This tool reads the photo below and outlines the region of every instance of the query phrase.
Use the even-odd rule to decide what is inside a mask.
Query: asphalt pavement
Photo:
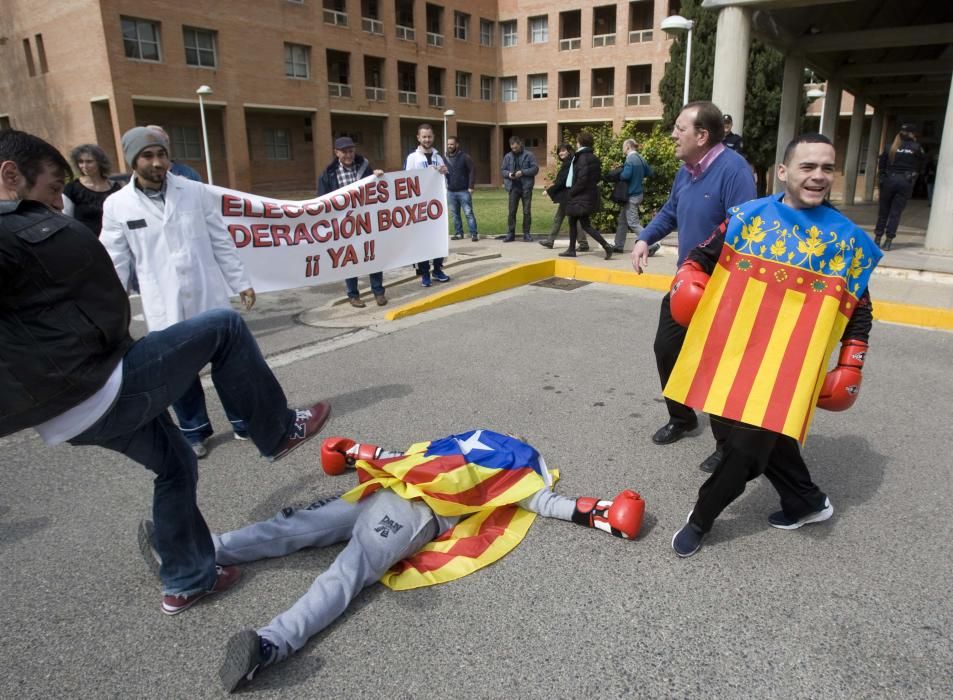
[[[335,408],[325,435],[346,435],[394,448],[478,426],[517,432],[538,448],[563,476],[557,487],[562,494],[610,497],[623,488],[637,489],[648,502],[646,523],[637,542],[627,542],[564,522],[537,520],[522,545],[491,567],[447,585],[397,593],[376,585],[360,595],[346,614],[286,663],[262,673],[241,696],[266,698],[573,697],[892,697],[947,698],[953,695],[953,607],[949,595],[953,535],[948,405],[953,401],[953,345],[949,332],[875,322],[860,401],[846,413],[818,413],[804,452],[814,477],[835,504],[832,520],[791,532],[770,528],[765,518],[778,504],[771,485],[760,478],[721,516],[699,555],[680,561],[669,546],[705,476],[696,467],[713,447],[706,423],[691,438],[660,448],[648,438],[666,419],[651,350],[661,292],[602,284],[563,288],[530,285],[396,321],[385,321],[383,312],[429,293],[405,270],[387,274],[389,307],[350,308],[338,286],[265,294],[247,318],[294,405],[329,398]],[[134,528],[150,512],[150,475],[124,458],[97,448],[44,447],[30,431],[0,439],[0,551],[4,630],[0,698],[223,697],[215,676],[227,637],[242,628],[260,626],[296,600],[340,548],[312,551],[248,565],[237,587],[171,619],[159,611],[160,589],[138,557]],[[233,441],[212,390],[209,405],[219,432],[200,468],[199,501],[213,530],[230,529],[350,487],[352,478],[323,476],[312,444],[275,465],[258,458],[252,444]],[[452,246],[448,269],[456,285],[548,251],[535,244],[464,241]],[[923,285],[925,299],[943,298],[949,287],[940,274],[931,280],[883,277],[910,286]],[[651,262],[660,271],[675,269],[670,248]]]

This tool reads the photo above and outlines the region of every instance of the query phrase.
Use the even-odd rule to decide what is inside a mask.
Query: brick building
[[[120,135],[133,125],[162,124],[171,135],[173,156],[206,174],[197,88],[205,84],[213,89],[205,102],[212,170],[216,184],[259,192],[313,189],[320,169],[331,159],[333,138],[350,134],[375,165],[398,170],[415,143],[416,124],[431,122],[442,145],[445,110],[455,111],[447,125],[477,162],[480,182],[500,184],[499,166],[510,134],[520,134],[542,163],[549,163],[562,131],[591,123],[653,122],[662,114],[657,92],[670,46],[659,22],[679,9],[679,0],[570,0],[555,6],[543,0],[451,0],[428,2],[409,0],[152,0],[71,0],[62,4],[6,0],[0,18],[0,128],[11,126],[41,135],[65,152],[78,143],[98,142],[121,168]]]

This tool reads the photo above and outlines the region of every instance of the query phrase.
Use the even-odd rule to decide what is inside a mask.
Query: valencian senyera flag
[[[803,442],[807,435],[828,362],[882,254],[867,234],[830,206],[796,210],[780,202],[781,195],[773,195],[731,208],[722,253],[689,327],[676,364],[663,393],[668,398],[706,412],[787,435]]]
[[[493,563],[518,545],[535,519],[535,514],[521,508],[516,504],[543,488],[551,489],[559,473],[548,469],[543,458],[536,449],[516,438],[484,429],[477,429],[428,442],[415,443],[400,457],[356,461],[360,485],[342,496],[353,503],[384,487],[407,499],[421,498],[436,514],[443,516],[468,516],[416,554],[396,564],[382,579],[382,583],[397,591],[454,580]]]

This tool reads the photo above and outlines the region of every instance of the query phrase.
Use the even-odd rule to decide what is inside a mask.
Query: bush
[[[626,121],[619,133],[613,132],[611,124],[593,125],[586,128],[594,137],[594,152],[601,162],[603,175],[624,162],[622,145],[627,138],[634,138],[639,146],[639,152],[652,168],[654,175],[643,182],[645,196],[640,210],[642,223],[647,224],[662,205],[667,201],[675,174],[681,165],[674,155],[674,143],[667,132],[663,132],[660,125],[656,124],[649,135],[637,133],[637,121]],[[610,198],[615,184],[604,179],[600,183],[602,198],[602,209],[591,217],[592,225],[601,232],[614,232],[621,206]],[[575,146],[575,135],[565,131],[563,140]]]

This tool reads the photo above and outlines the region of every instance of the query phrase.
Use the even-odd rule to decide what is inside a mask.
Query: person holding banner
[[[425,123],[418,126],[417,134],[418,148],[407,156],[405,164],[405,170],[433,168],[445,176],[450,172],[445,162],[437,150],[433,148],[434,138],[433,127],[429,124]],[[431,262],[426,260],[416,264],[417,271],[421,278],[421,287],[431,287]],[[450,278],[443,270],[444,257],[432,259],[433,267],[432,278],[440,282],[449,282]]]
[[[306,507],[284,509],[272,518],[215,537],[217,558],[222,566],[282,556],[307,548],[348,542],[329,568],[316,578],[310,589],[289,609],[258,630],[248,629],[234,635],[228,642],[219,675],[225,692],[231,692],[244,682],[251,681],[260,669],[285,660],[341,615],[359,591],[379,581],[393,590],[405,590],[452,581],[493,563],[518,545],[538,515],[570,522],[628,540],[637,539],[646,504],[636,491],[622,490],[614,499],[570,498],[552,492],[555,477],[536,448],[513,436],[478,428],[435,440],[416,443],[403,453],[341,437],[327,438],[322,445],[322,467],[329,476],[340,475],[350,466],[357,470],[359,485],[339,497],[323,498]],[[147,566],[154,572],[158,563],[148,538],[149,522],[140,526],[140,549]]]
[[[155,524],[152,542],[163,563],[158,571],[163,590],[162,611],[171,616],[187,609],[209,594],[226,591],[241,575],[237,566],[217,567],[211,535],[197,503],[197,460],[187,441],[168,414],[168,405],[188,389],[202,367],[211,362],[213,381],[225,399],[246,418],[249,437],[269,461],[279,460],[315,436],[328,418],[331,405],[322,401],[298,412],[289,407],[283,391],[240,315],[231,309],[216,309],[135,340],[129,335],[130,301],[104,248],[89,229],[72,218],[59,214],[68,163],[54,147],[34,135],[10,129],[0,131],[0,343],[4,349],[0,385],[0,438],[32,427],[46,444],[97,445],[128,457],[154,473],[152,511]]]
[[[318,181],[317,193],[319,197],[361,180],[369,173],[382,177],[385,171],[372,168],[368,159],[356,153],[356,143],[348,136],[337,138],[334,144],[335,157],[324,170]],[[371,288],[378,306],[387,305],[387,300],[383,283],[383,271],[369,274]],[[354,308],[365,308],[365,304],[359,296],[357,276],[345,279],[348,301]]]
[[[816,407],[839,412],[850,407],[857,398],[873,318],[867,283],[883,254],[866,233],[826,202],[835,176],[835,150],[827,136],[807,133],[789,142],[777,173],[783,192],[729,208],[729,217],[706,242],[689,251],[672,284],[670,308],[674,320],[687,328],[686,338],[663,392],[666,398],[708,413],[727,431],[722,459],[698,492],[697,500],[684,525],[673,535],[672,546],[679,558],[695,555],[719,514],[743,492],[747,483],[763,473],[779,495],[781,509],[768,516],[770,526],[788,531],[830,519],[834,510],[829,498],[813,481],[800,452]],[[840,342],[839,364],[828,373],[828,358]]]
[[[219,200],[206,185],[170,173],[168,142],[164,134],[146,127],[136,127],[123,134],[122,141],[124,155],[133,171],[129,184],[105,201],[101,241],[112,259],[120,281],[128,289],[133,272],[138,277],[144,315],[150,331],[161,330],[211,309],[231,308],[229,298],[232,293],[239,294],[246,311],[255,304],[255,293],[223,220]],[[199,459],[208,455],[207,441],[213,432],[201,383],[197,374],[188,390],[172,404],[180,427]],[[224,403],[223,407],[237,439],[248,440],[245,422],[234,406]]]

